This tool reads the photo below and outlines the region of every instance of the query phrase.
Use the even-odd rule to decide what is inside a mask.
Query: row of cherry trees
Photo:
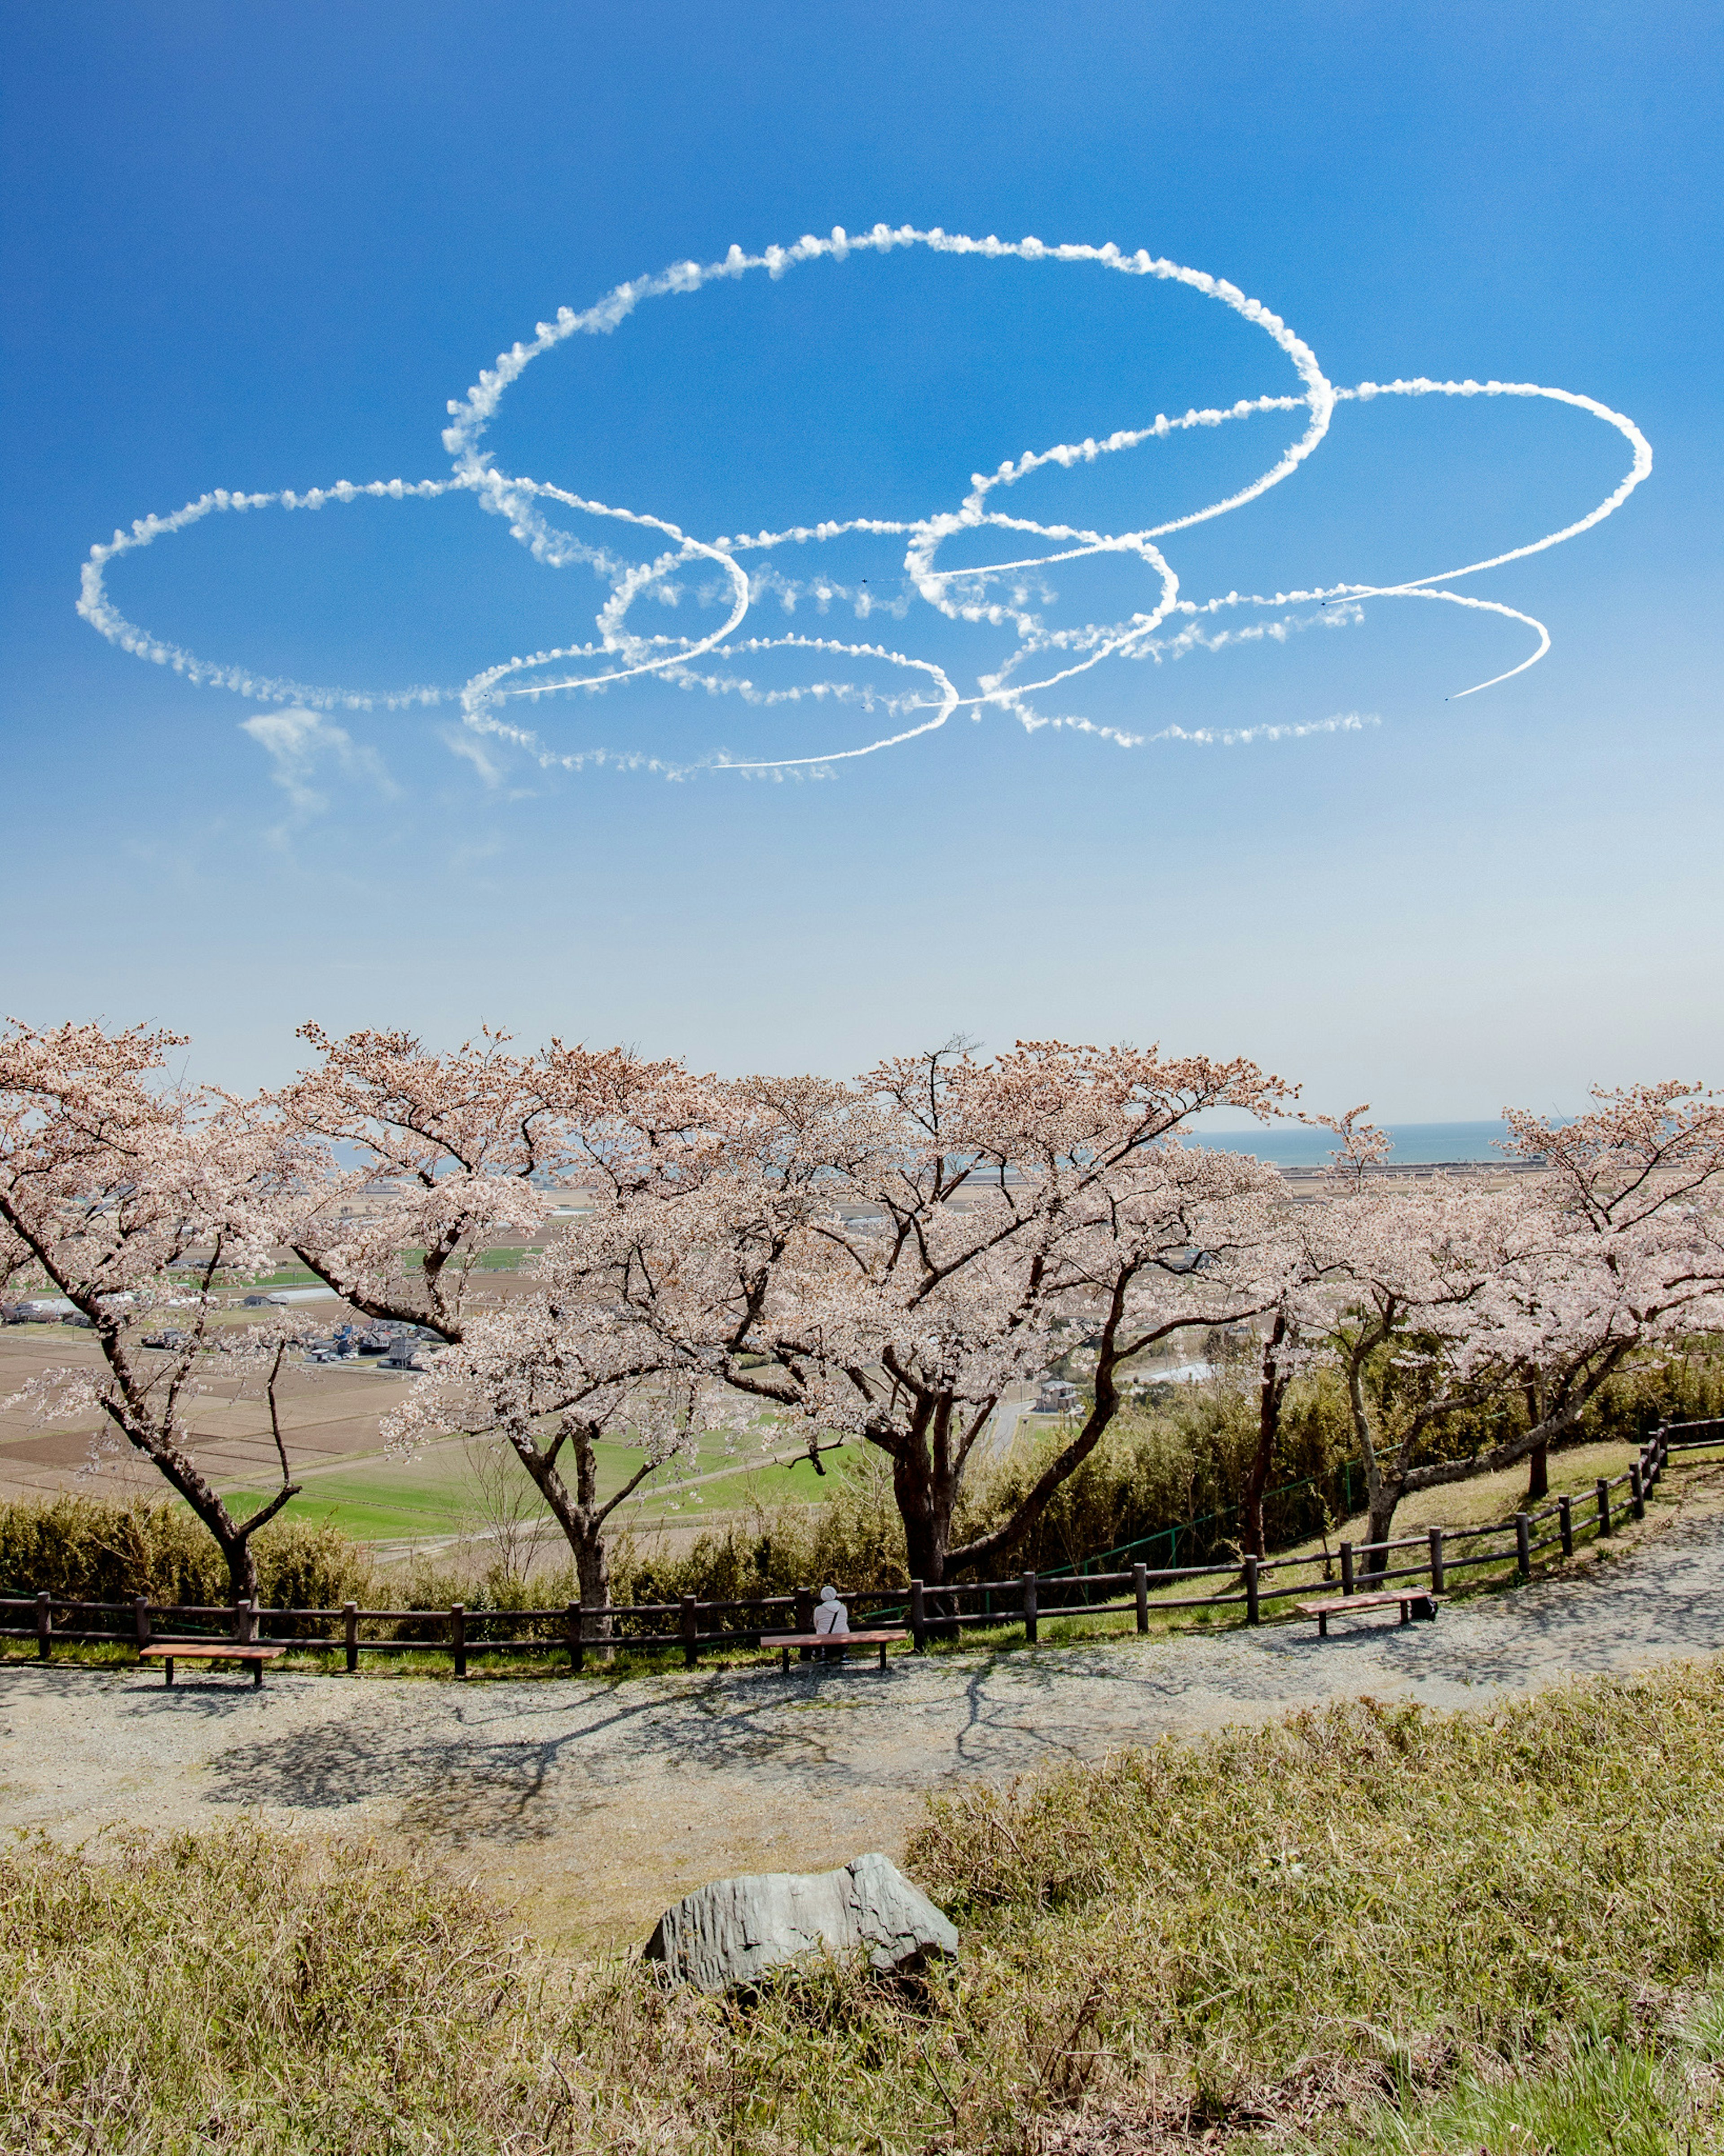
[[[296,1332],[292,1320],[234,1327],[219,1283],[285,1248],[365,1316],[422,1325],[444,1344],[391,1426],[405,1450],[449,1430],[483,1433],[511,1447],[569,1541],[587,1607],[607,1606],[606,1527],[623,1498],[709,1429],[794,1430],[813,1455],[839,1440],[867,1443],[889,1459],[912,1573],[934,1584],[1001,1558],[1101,1441],[1120,1409],[1124,1367],[1183,1327],[1252,1325],[1260,1342],[1260,1444],[1247,1493],[1248,1540],[1261,1547],[1261,1503],[1289,1383],[1321,1360],[1342,1373],[1369,1488],[1369,1539],[1385,1539],[1403,1496],[1530,1458],[1533,1473],[1629,1354],[1724,1318],[1724,1101],[1677,1083],[1596,1096],[1591,1112],[1562,1126],[1511,1115],[1514,1150],[1545,1165],[1509,1186],[1377,1175],[1385,1142],[1357,1111],[1336,1121],[1336,1172],[1319,1199],[1296,1203],[1274,1168],[1184,1137],[1206,1109],[1294,1113],[1293,1090],[1249,1063],[1031,1042],[986,1062],[957,1048],[885,1063],[856,1081],[700,1078],[680,1064],[553,1043],[531,1055],[493,1033],[441,1056],[405,1034],[303,1032],[311,1065],[287,1088],[244,1100],[172,1081],[171,1034],[11,1025],[0,1039],[0,1281],[51,1286],[90,1322],[96,1367],[50,1373],[33,1389],[44,1413],[95,1413],[112,1440],[149,1459],[218,1539],[238,1595],[255,1594],[254,1532],[297,1491],[277,1399]],[[1002,1395],[1055,1357],[1075,1321],[1092,1348],[1092,1399],[1009,1517],[955,1543],[960,1491]],[[281,1473],[269,1503],[239,1521],[198,1466],[188,1433],[198,1390],[221,1373],[254,1379],[268,1402]],[[593,1194],[590,1211],[552,1232],[522,1294],[488,1294],[479,1260],[498,1236],[536,1237],[570,1184]],[[1434,1440],[1457,1416],[1497,1407],[1513,1435],[1464,1459]],[[608,1437],[639,1448],[633,1478],[602,1496],[597,1446]]]

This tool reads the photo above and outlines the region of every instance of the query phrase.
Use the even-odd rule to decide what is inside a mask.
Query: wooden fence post
[[[1428,1530],[1429,1551],[1432,1593],[1440,1594],[1445,1591],[1445,1570],[1444,1545],[1444,1531],[1440,1527],[1434,1526]]]
[[[584,1614],[580,1604],[567,1604],[565,1617],[565,1631],[572,1671],[576,1674],[582,1673],[584,1665]]]
[[[1631,1462],[1629,1470],[1631,1512],[1636,1519],[1644,1520],[1645,1514],[1644,1496],[1640,1465],[1637,1462]]]
[[[1259,1558],[1254,1554],[1247,1553],[1243,1561],[1244,1580],[1246,1599],[1246,1620],[1249,1625],[1256,1625],[1260,1622],[1259,1583]]]
[[[1558,1500],[1559,1527],[1562,1548],[1565,1558],[1572,1558],[1574,1551],[1574,1544],[1572,1498],[1564,1494]]]
[[[1034,1571],[1026,1571],[1022,1576],[1023,1610],[1026,1644],[1032,1645],[1037,1644],[1039,1634],[1038,1576]]]
[[[1598,1533],[1601,1537],[1608,1537],[1612,1532],[1609,1482],[1605,1477],[1598,1477],[1596,1483],[1596,1497],[1598,1516]]]
[[[1529,1515],[1523,1511],[1514,1515],[1517,1569],[1522,1578],[1529,1577],[1531,1568],[1531,1522]]]
[[[350,1599],[343,1604],[343,1623],[345,1662],[347,1674],[357,1673],[358,1664],[358,1630],[357,1603]]]
[[[1342,1541],[1339,1545],[1343,1595],[1352,1596],[1355,1591],[1354,1555],[1352,1542]]]
[[[1137,1630],[1141,1635],[1147,1633],[1149,1623],[1148,1606],[1147,1567],[1142,1563],[1133,1565],[1132,1575],[1137,1614]]]
[[[449,1614],[450,1638],[454,1663],[454,1673],[457,1678],[464,1678],[466,1672],[465,1605],[459,1603],[451,1607]]]
[[[697,1666],[699,1652],[696,1596],[685,1594],[680,1599],[680,1628],[685,1667],[692,1669]]]
[[[255,1600],[241,1599],[235,1604],[235,1626],[234,1635],[236,1641],[244,1644],[254,1644],[258,1638],[258,1613]]]
[[[39,1658],[45,1662],[51,1658],[52,1644],[51,1597],[45,1592],[38,1592],[36,1599],[36,1627]]]
[[[804,1634],[813,1633],[814,1625],[814,1596],[813,1589],[795,1589],[794,1630]],[[798,1650],[798,1661],[808,1663],[813,1659],[814,1650],[804,1645]]]
[[[150,1643],[151,1631],[150,1606],[146,1597],[141,1594],[136,1597],[134,1601],[135,1621],[137,1644],[141,1649]]]
[[[912,1579],[910,1589],[910,1621],[914,1651],[919,1653],[925,1651],[926,1634],[924,1583],[919,1579]]]

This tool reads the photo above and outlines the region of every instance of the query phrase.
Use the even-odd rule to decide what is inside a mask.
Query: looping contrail
[[[1117,657],[1154,661],[1265,636],[1280,640],[1314,620],[1353,621],[1367,599],[1431,599],[1503,616],[1534,631],[1537,647],[1515,667],[1455,694],[1470,696],[1524,672],[1551,648],[1544,624],[1508,605],[1439,588],[1565,543],[1610,516],[1651,471],[1652,449],[1633,421],[1593,398],[1535,383],[1417,377],[1336,388],[1313,351],[1280,316],[1228,281],[1141,249],[984,238],[878,223],[867,232],[813,236],[706,264],[688,261],[619,285],[583,311],[566,307],[504,353],[446,413],[449,476],[249,493],[213,489],[171,515],[146,516],[90,551],[77,611],[111,644],[187,677],[256,701],[323,710],[394,710],[457,701],[469,730],[511,742],[547,767],[611,766],[680,777],[699,767],[777,773],[834,764],[893,747],[943,726],[957,710],[1008,711],[1027,727],[1075,730],[1126,747],[1162,739],[1233,745],[1357,730],[1375,721],[1353,714],[1321,721],[1133,733],[1076,715],[1044,715],[1029,701]],[[1092,439],[1027,451],[972,479],[958,506],[909,521],[854,515],[772,531],[701,538],[652,513],[600,502],[549,482],[500,472],[482,444],[505,393],[535,360],[577,336],[611,334],[644,302],[764,270],[773,280],[809,261],[916,248],[946,255],[1093,266],[1125,275],[1179,284],[1222,305],[1265,334],[1293,368],[1301,388],[1185,412]],[[203,659],[126,619],[106,592],[109,564],[210,516],[274,509],[315,511],[362,499],[414,501],[466,492],[545,567],[588,566],[611,587],[596,619],[597,639],[500,660],[459,685],[372,690],[306,684]],[[1244,507],[1290,477],[1325,441],[1339,404],[1429,396],[1547,398],[1599,418],[1624,435],[1633,452],[1630,470],[1606,499],[1562,528],[1487,558],[1398,583],[1191,599],[1157,542]],[[830,701],[885,711],[895,729],[860,747],[791,757],[743,760],[716,752],[696,765],[674,765],[636,751],[558,752],[503,712],[506,705],[649,677],[756,706]],[[1114,534],[1017,516],[990,504],[1049,465],[1069,470],[1184,433],[1266,413],[1306,414],[1300,435],[1250,483],[1187,515],[1139,530]],[[966,696],[933,661],[880,645],[793,634],[737,639],[748,613],[768,588],[790,612],[806,590],[823,613],[834,596],[898,617],[917,598],[947,619],[1010,629],[1013,648]],[[1107,555],[1135,557],[1157,587],[1153,603],[1121,621],[1048,629],[1022,580],[1063,563]],[[905,539],[905,597],[888,602],[820,578],[806,588],[768,569],[750,577],[737,556],[824,543],[854,534]],[[925,675],[933,690],[896,696],[848,680],[766,690],[731,666],[760,653],[790,649],[866,660]],[[711,563],[730,603],[723,624],[701,638],[641,634],[629,625],[634,603],[649,592],[675,603],[676,571]],[[550,522],[549,503],[662,542],[650,561],[634,561]],[[957,567],[939,559],[949,539],[989,531],[1018,538],[1003,559]],[[1201,621],[1236,607],[1275,610],[1280,618],[1255,629],[1203,630]],[[1036,680],[1019,679],[1040,654],[1059,661]],[[1044,552],[1023,552],[1022,538],[1045,542]]]

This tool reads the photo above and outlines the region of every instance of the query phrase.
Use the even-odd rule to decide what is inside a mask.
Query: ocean
[[[1394,1143],[1387,1160],[1390,1165],[1415,1165],[1439,1162],[1496,1162],[1502,1158],[1494,1142],[1508,1138],[1507,1126],[1499,1120],[1383,1125]],[[1262,1128],[1193,1132],[1192,1142],[1218,1149],[1249,1153],[1281,1167],[1321,1167],[1339,1142],[1331,1132],[1294,1123],[1272,1123]]]

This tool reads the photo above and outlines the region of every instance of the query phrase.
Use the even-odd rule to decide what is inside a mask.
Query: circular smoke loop
[[[1206,272],[1115,246],[1013,242],[881,225],[746,254],[735,245],[719,263],[686,262],[620,285],[583,312],[566,308],[504,354],[449,411],[449,476],[249,493],[216,489],[170,515],[146,516],[90,551],[78,613],[115,645],[185,676],[257,701],[324,710],[378,711],[458,703],[466,727],[521,748],[547,767],[603,764],[681,776],[698,767],[772,773],[828,766],[895,747],[944,726],[957,710],[1001,709],[1026,726],[1077,731],[1132,747],[1152,738],[1235,743],[1355,729],[1367,722],[1353,714],[1311,723],[1136,736],[1076,715],[1048,715],[1032,702],[1116,657],[1155,658],[1285,634],[1301,624],[1286,610],[1315,605],[1356,617],[1363,601],[1382,598],[1431,600],[1506,617],[1532,631],[1537,645],[1516,667],[1455,693],[1467,696],[1526,671],[1551,648],[1544,624],[1508,605],[1446,588],[1460,580],[1558,546],[1609,517],[1651,471],[1652,448],[1630,419],[1588,396],[1533,383],[1419,377],[1336,388],[1307,343],[1260,302]],[[807,261],[917,247],[941,254],[1099,267],[1124,275],[1178,283],[1219,302],[1265,332],[1294,369],[1299,391],[1256,398],[1024,455],[973,480],[958,507],[912,521],[856,517],[748,535],[697,538],[667,519],[593,501],[554,484],[500,472],[481,444],[505,392],[535,360],[574,336],[613,331],[644,300],[763,271],[774,280]],[[106,593],[108,564],[214,514],[319,509],[365,499],[419,500],[468,492],[545,566],[588,565],[611,584],[591,642],[508,658],[456,686],[369,691],[269,677],[200,659],[125,619]],[[1248,506],[1292,475],[1324,442],[1337,405],[1388,397],[1541,398],[1587,412],[1619,430],[1632,448],[1631,468],[1613,493],[1575,522],[1506,552],[1399,583],[1188,598],[1157,542]],[[892,730],[860,747],[793,757],[744,760],[715,752],[699,767],[599,748],[558,753],[510,714],[523,702],[651,676],[767,706],[809,699],[886,710]],[[1001,625],[1013,634],[1008,655],[966,696],[933,661],[874,643],[799,635],[738,637],[762,590],[798,591],[769,568],[752,578],[740,557],[820,544],[852,534],[903,537],[908,588],[946,619]],[[1186,516],[1142,530],[1114,534],[1014,516],[1003,506],[1018,481],[1050,465],[1069,469],[1191,430],[1277,411],[1306,414],[1302,433],[1250,484]],[[1103,554],[1137,557],[1159,590],[1153,607],[1122,620],[1049,631],[1022,600],[1021,580],[1030,572]],[[634,601],[683,570],[706,565],[731,602],[723,625],[700,639],[640,634],[629,626]],[[840,680],[768,691],[718,665],[784,649],[890,665],[907,677],[900,696]],[[629,561],[552,524],[547,504],[618,526],[656,548],[647,562]],[[998,531],[1006,559],[962,568],[942,565],[942,548],[956,533]],[[1219,622],[1243,609],[1267,609],[1279,619],[1229,629]],[[869,598],[818,583],[814,589],[854,598],[865,618]]]

